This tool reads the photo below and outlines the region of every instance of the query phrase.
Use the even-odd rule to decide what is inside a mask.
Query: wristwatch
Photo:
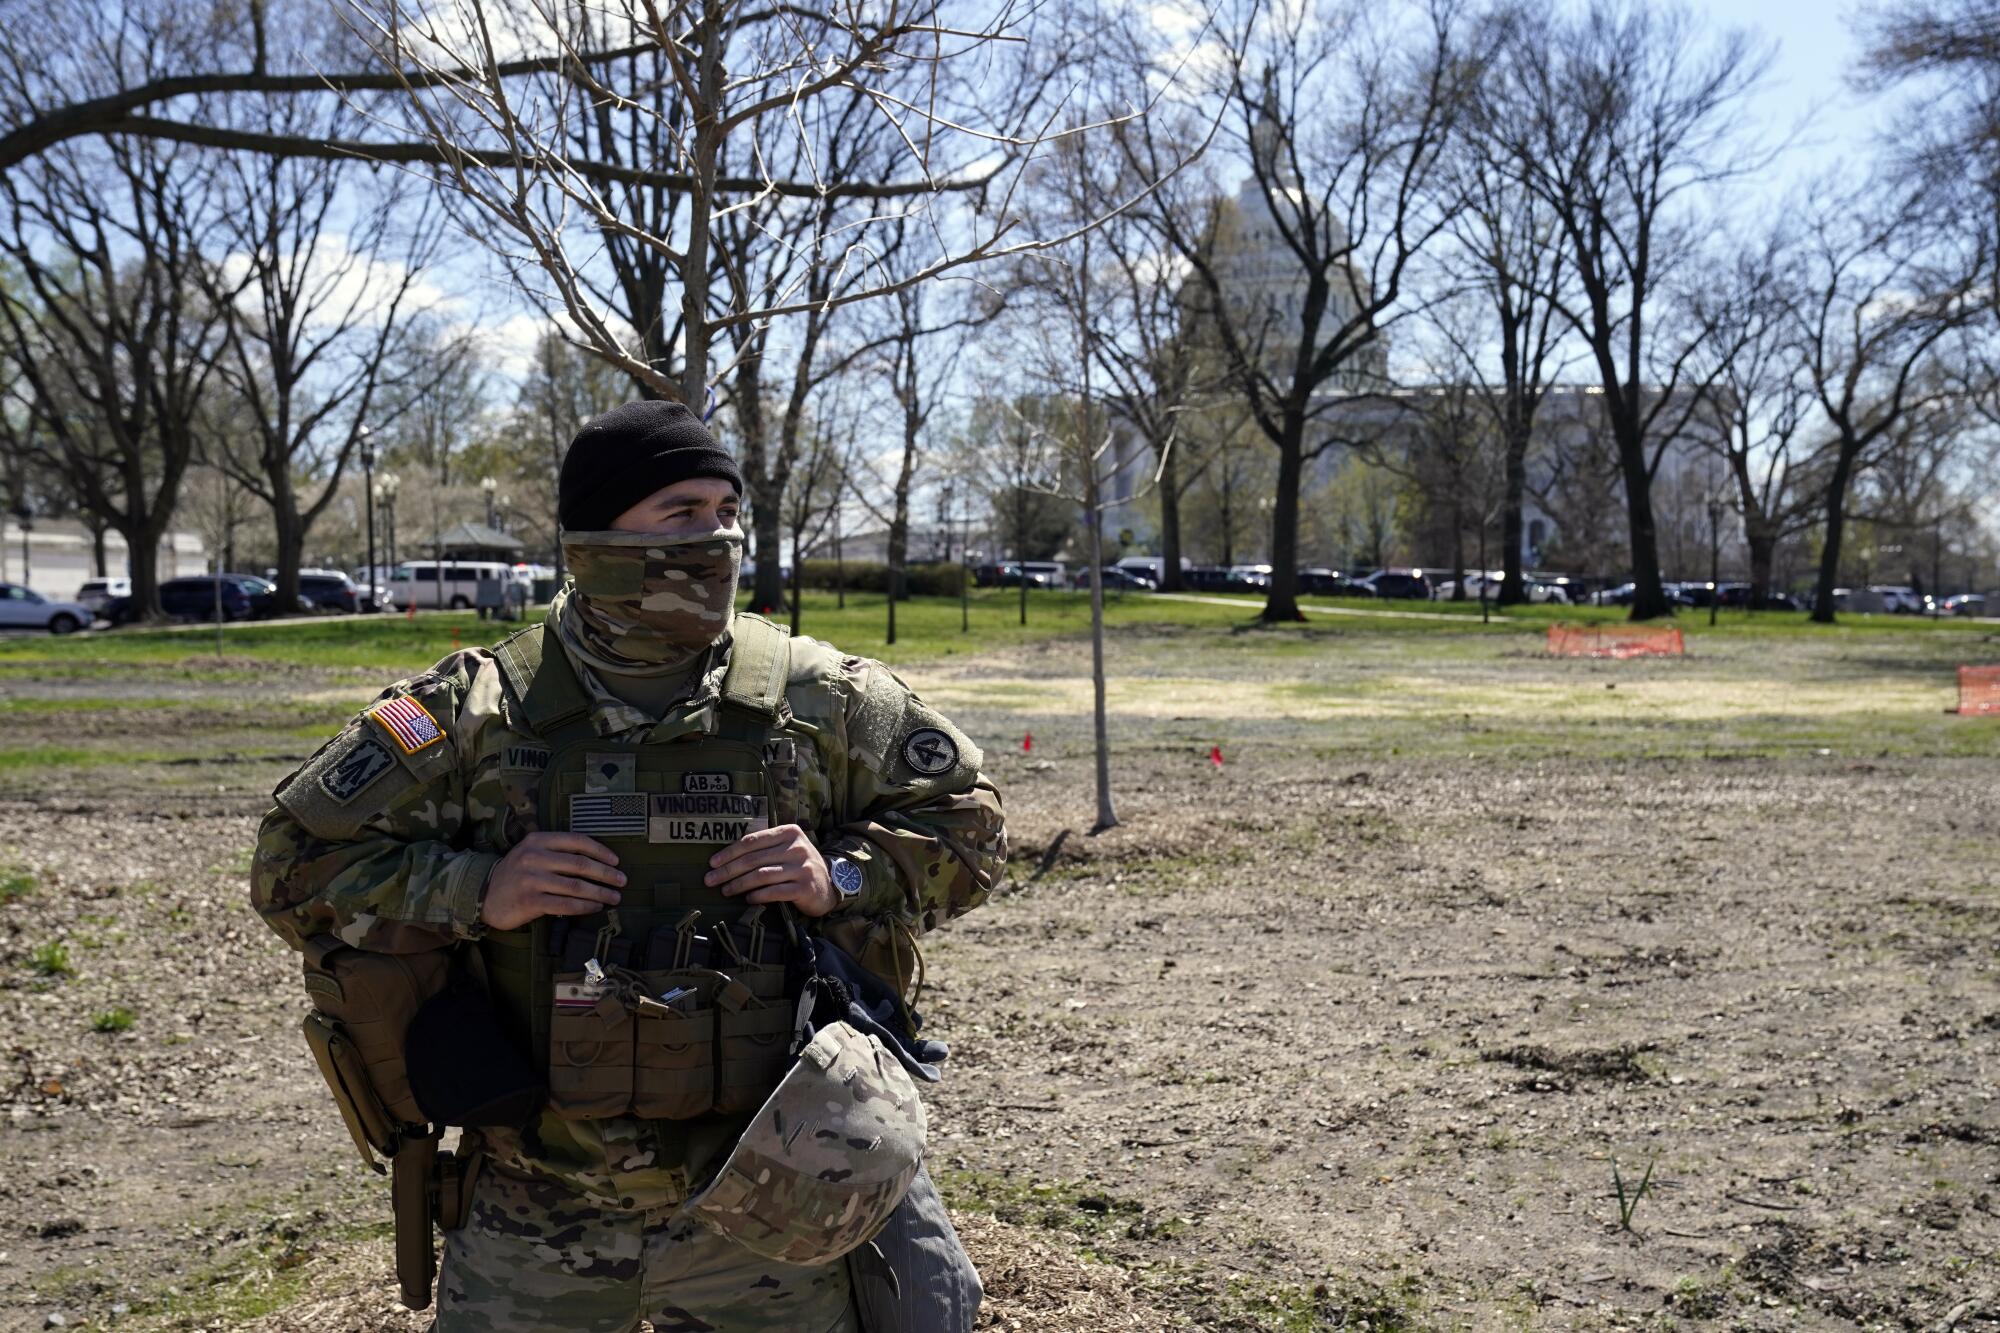
[[[844,907],[852,903],[859,895],[864,885],[864,872],[858,863],[844,856],[836,855],[827,859],[831,883],[837,894],[838,906]]]

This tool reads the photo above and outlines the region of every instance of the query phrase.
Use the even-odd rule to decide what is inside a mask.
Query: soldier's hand
[[[584,915],[618,903],[621,895],[615,890],[626,882],[626,876],[615,868],[618,858],[609,847],[585,835],[565,832],[537,831],[519,841],[492,871],[482,905],[481,920],[493,930],[515,929],[545,915]]]
[[[705,883],[729,896],[744,895],[748,904],[791,902],[807,917],[821,917],[832,911],[838,901],[822,854],[799,825],[790,824],[748,834],[712,857]]]

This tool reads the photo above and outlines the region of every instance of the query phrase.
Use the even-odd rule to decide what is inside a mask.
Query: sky
[[[1843,163],[1858,170],[1890,112],[1894,99],[1866,99],[1847,83],[1860,51],[1852,33],[1853,5],[1831,0],[1766,0],[1752,5],[1730,0],[1688,0],[1695,13],[1717,30],[1733,25],[1750,27],[1777,43],[1777,51],[1763,85],[1753,97],[1746,124],[1764,129],[1774,146],[1790,134],[1798,138],[1768,179],[1749,186],[1770,196],[1774,205],[1818,172],[1840,169]]]

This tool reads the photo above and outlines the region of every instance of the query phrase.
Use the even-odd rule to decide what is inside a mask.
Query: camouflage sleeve
[[[848,856],[862,867],[865,883],[860,897],[846,912],[870,917],[895,916],[918,935],[983,903],[999,877],[1007,851],[1002,803],[995,787],[980,771],[982,756],[976,745],[878,661],[849,657],[840,662],[837,686],[845,701],[833,758],[844,768],[832,785],[841,816],[835,837],[823,850]]]
[[[251,875],[251,902],[268,925],[296,949],[314,934],[331,933],[353,945],[385,952],[415,952],[478,933],[481,893],[498,855],[470,850],[467,800],[459,756],[473,696],[497,690],[496,672],[472,652],[449,657],[429,672],[389,688],[273,792],[276,804],[261,824]]]

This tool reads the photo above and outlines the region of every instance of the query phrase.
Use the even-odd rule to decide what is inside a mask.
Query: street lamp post
[[[15,507],[13,512],[21,532],[22,552],[22,585],[29,588],[32,584],[32,574],[30,536],[33,529],[34,511],[27,500],[23,499]]]
[[[385,510],[386,538],[386,565],[392,569],[397,565],[396,517],[396,502],[399,486],[399,479],[394,473],[386,473],[378,483]]]
[[[1707,505],[1711,529],[1710,627],[1716,626],[1721,592],[1719,580],[1719,526],[1724,506],[1719,494],[1710,498]]]
[[[372,473],[375,457],[371,441],[371,428],[364,424],[358,429],[360,455],[364,473],[365,518],[366,526],[366,566],[365,581],[370,602],[374,601],[374,591],[377,575],[375,538],[376,534],[374,507],[374,483]]]
[[[1943,597],[1941,579],[1943,515],[1941,511],[1933,521],[1933,548],[1931,602],[1931,618],[1935,621],[1940,616]]]
[[[491,530],[495,525],[495,499],[498,483],[491,475],[482,478],[479,485],[485,496],[486,508],[486,526]]]

